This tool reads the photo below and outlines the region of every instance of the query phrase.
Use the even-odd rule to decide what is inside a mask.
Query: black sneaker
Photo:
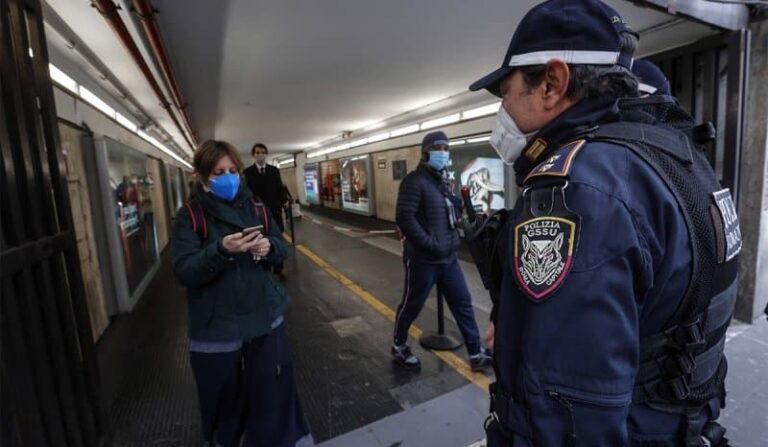
[[[406,368],[411,369],[416,369],[420,368],[420,362],[416,356],[412,354],[410,347],[406,345],[399,346],[397,345],[392,345],[391,350],[392,355],[397,361],[400,365]]]
[[[480,353],[470,356],[470,366],[472,371],[481,371],[486,369],[492,366],[493,362],[492,356],[490,352],[485,348],[481,346]]]

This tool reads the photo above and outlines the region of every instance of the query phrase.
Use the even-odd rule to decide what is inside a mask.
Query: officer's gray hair
[[[638,97],[638,80],[630,70],[620,65],[605,66],[601,65],[568,64],[571,76],[566,93],[567,97],[576,101],[603,96],[617,97]],[[545,65],[519,67],[527,87],[533,88],[542,82],[546,71]],[[633,55],[637,47],[638,41],[634,35],[627,33],[622,33],[622,53]]]

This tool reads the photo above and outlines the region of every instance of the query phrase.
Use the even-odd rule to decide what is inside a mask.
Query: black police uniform
[[[575,104],[538,132],[515,164],[516,177],[523,190],[514,208],[475,237],[475,252],[492,247],[480,264],[491,267],[483,273],[496,299],[494,308],[496,384],[492,387],[492,413],[487,423],[489,446],[575,445],[598,446],[643,445],[661,446],[723,444],[723,429],[713,422],[719,416],[726,365],[723,349],[725,331],[732,315],[736,292],[736,257],[741,247],[738,219],[728,190],[721,188],[705,158],[689,139],[692,120],[676,103],[662,98],[638,99],[592,98]],[[573,31],[572,26],[595,26],[603,31],[574,43],[563,34],[551,47],[569,49],[553,57],[576,63],[594,63],[613,37],[604,22],[620,27],[622,21],[615,12],[600,2],[551,0],[533,9],[518,28],[501,69],[472,87],[497,90],[497,81],[510,72],[516,60],[531,61],[533,54],[549,48],[534,38],[545,22],[567,22],[561,27],[553,25],[547,31]],[[579,49],[589,50],[584,60],[573,59]],[[615,63],[626,66],[626,55],[618,54]],[[618,52],[618,38],[611,47]]]

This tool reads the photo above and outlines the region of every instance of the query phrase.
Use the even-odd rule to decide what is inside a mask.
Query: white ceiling
[[[246,152],[254,141],[265,142],[273,152],[300,150],[311,144],[363,127],[466,91],[468,84],[499,65],[518,20],[537,1],[527,0],[386,0],[282,0],[264,1],[242,0],[155,0],[163,33],[193,121],[202,138],[213,137],[228,140]],[[47,0],[168,131],[178,138],[178,133],[100,15],[84,0]],[[689,22],[641,36],[641,55],[692,41],[714,31]],[[636,30],[643,30],[671,20],[670,16],[620,0],[609,1]],[[487,96],[477,93],[478,102],[487,101]]]

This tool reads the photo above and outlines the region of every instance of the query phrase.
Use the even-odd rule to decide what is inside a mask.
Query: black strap
[[[695,205],[684,199],[697,200],[686,193],[686,185],[680,183],[680,172],[690,172],[692,176],[701,163],[701,157],[695,158],[694,149],[691,139],[682,132],[670,128],[636,122],[617,122],[600,126],[593,134],[593,138],[626,147],[647,163],[662,179],[674,196],[682,211],[690,239],[693,263],[690,279],[682,302],[666,329],[659,333],[643,338],[640,349],[640,365],[633,394],[633,402],[637,404],[651,401],[658,402],[675,402],[687,406],[684,402],[691,394],[692,378],[715,377],[710,371],[717,371],[722,359],[722,351],[718,346],[720,340],[712,340],[716,334],[721,339],[725,333],[714,334],[713,327],[719,328],[729,308],[714,297],[704,299],[709,292],[706,286],[702,286],[699,276],[702,271],[709,273],[709,264],[701,256],[706,239],[693,224],[693,215],[701,210],[699,204]],[[732,291],[726,290],[718,295],[728,298]],[[707,357],[700,356],[706,349]]]

